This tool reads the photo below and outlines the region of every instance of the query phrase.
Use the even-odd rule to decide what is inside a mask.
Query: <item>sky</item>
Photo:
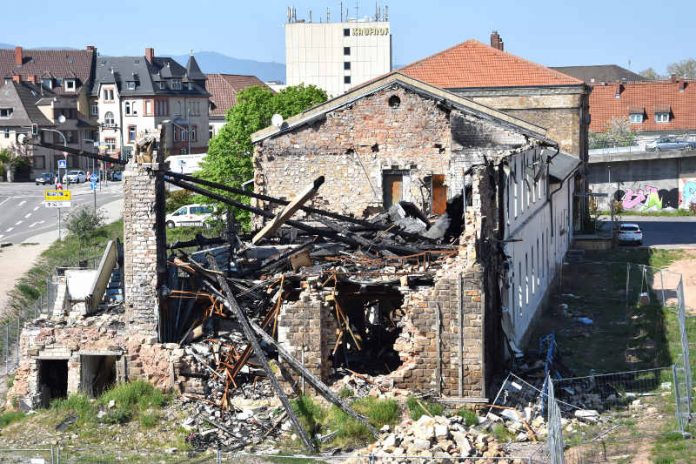
[[[471,38],[488,43],[491,30],[499,31],[509,52],[548,66],[616,64],[638,71],[651,67],[662,73],[669,63],[696,56],[696,2],[688,0],[602,0],[380,0],[380,5],[388,5],[391,25],[394,64],[404,65]],[[35,0],[28,9],[23,2],[11,1],[3,10],[4,16],[0,30],[0,43],[21,45],[27,48],[54,46],[82,48],[86,45],[96,45],[100,53],[107,55],[142,55],[145,47],[154,47],[157,55],[184,54],[190,51],[215,51],[237,58],[284,62],[284,26],[288,6],[294,5],[298,18],[307,18],[311,9],[315,21],[330,8],[332,21],[340,17],[340,2],[335,0],[187,0],[122,0],[115,2],[72,0],[60,7],[54,2]],[[343,0],[343,6],[354,17],[357,3],[359,17],[375,14],[375,0]]]

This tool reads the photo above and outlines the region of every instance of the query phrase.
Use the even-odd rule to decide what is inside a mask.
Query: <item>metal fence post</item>
[[[222,464],[222,452],[220,447],[217,448],[216,456],[217,460],[217,464]]]

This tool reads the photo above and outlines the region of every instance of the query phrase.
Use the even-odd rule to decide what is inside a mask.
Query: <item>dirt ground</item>
[[[684,250],[685,257],[673,263],[665,270],[669,272],[663,273],[664,289],[676,289],[678,283],[679,275],[681,275],[684,285],[684,293],[687,312],[692,315],[696,315],[696,250]],[[656,275],[653,287],[657,292],[659,297],[660,282]],[[667,300],[667,304],[676,304],[676,300],[673,292],[669,292],[670,297]]]

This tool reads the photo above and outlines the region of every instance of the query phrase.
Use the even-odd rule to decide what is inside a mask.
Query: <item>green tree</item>
[[[669,65],[668,64],[667,71],[669,75],[675,74],[679,78],[696,79],[696,59],[691,58],[676,62]]]
[[[250,136],[255,132],[270,125],[272,116],[277,113],[287,118],[325,101],[328,97],[324,91],[314,86],[290,86],[275,94],[266,87],[253,87],[245,89],[237,94],[237,103],[226,114],[226,124],[210,142],[207,155],[198,174],[201,178],[235,187],[239,187],[246,181],[253,177],[253,168],[252,161],[253,147]],[[250,214],[240,211],[235,211],[235,218],[244,225],[248,224]],[[248,197],[232,195],[234,199],[248,203]]]
[[[644,77],[651,80],[657,80],[662,79],[662,77],[654,68],[650,67],[640,72],[639,74]]]

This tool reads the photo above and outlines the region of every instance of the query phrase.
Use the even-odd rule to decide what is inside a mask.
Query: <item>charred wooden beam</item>
[[[412,240],[417,240],[425,242],[435,242],[431,239],[417,234],[407,232],[395,227],[386,228],[368,221],[308,206],[301,206],[299,209],[308,213],[326,217],[361,226],[368,230],[376,231],[380,231]],[[209,181],[184,174],[168,171],[167,175],[177,179],[195,183],[227,192],[258,199],[271,203],[281,205],[288,205],[290,201],[233,187],[218,183]]]
[[[266,375],[270,381],[274,389],[294,427],[296,432],[303,442],[305,446],[309,451],[316,452],[317,450],[315,446],[300,423],[291,406],[287,396],[278,382],[269,364],[265,353],[261,348],[258,340],[255,335],[248,318],[235,299],[224,276],[217,274],[217,281],[225,298],[224,299],[237,318],[247,339],[250,343],[256,356],[259,360]],[[213,256],[208,256],[208,262],[213,270],[218,271],[217,264]]]
[[[255,246],[258,242],[271,235],[281,227],[301,206],[315,195],[319,188],[324,182],[324,177],[320,176],[309,186],[302,191],[287,205],[252,238],[251,244]]]
[[[127,165],[127,160],[123,160],[118,158],[114,158],[107,156],[97,154],[74,148],[40,141],[31,142],[32,145],[63,152],[74,155],[102,161],[115,164],[123,165]]]

